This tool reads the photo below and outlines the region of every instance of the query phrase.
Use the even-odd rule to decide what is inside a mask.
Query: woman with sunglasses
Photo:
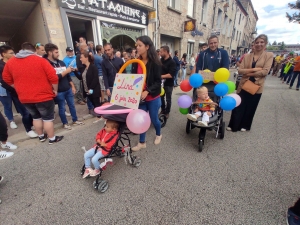
[[[46,54],[45,50],[44,45],[40,44],[42,43],[38,43],[35,45],[36,53],[35,51],[36,55],[37,55],[41,57],[45,55]]]
[[[156,132],[156,136],[154,144],[158,145],[161,141],[162,136],[161,133],[161,124],[158,117],[159,110],[161,106],[161,100],[160,96],[161,90],[161,63],[154,47],[152,40],[147,36],[142,36],[137,38],[136,46],[139,57],[143,62],[146,66],[147,73],[146,80],[146,84],[141,96],[141,102],[138,108],[150,113],[149,114],[152,122],[155,128]],[[146,148],[146,133],[140,134],[140,139],[138,145],[132,148],[133,151],[138,151],[141,149]],[[142,74],[142,69],[138,64],[137,68],[137,72],[132,73]]]

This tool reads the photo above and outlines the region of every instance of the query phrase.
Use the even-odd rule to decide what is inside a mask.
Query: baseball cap
[[[66,51],[73,51],[73,48],[69,47],[68,48],[67,46]]]

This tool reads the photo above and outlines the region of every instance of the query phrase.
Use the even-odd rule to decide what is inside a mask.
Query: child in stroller
[[[193,116],[188,116],[186,127],[186,133],[189,134],[191,130],[192,129],[196,128],[200,128],[199,135],[198,144],[198,148],[200,152],[203,150],[204,142],[207,130],[214,130],[216,133],[216,138],[218,137],[223,140],[225,133],[225,123],[223,120],[223,111],[219,106],[220,98],[215,95],[214,91],[215,83],[211,81],[211,82],[204,84],[208,91],[208,95],[212,102],[212,106],[208,106],[215,110],[211,113],[211,116],[209,116],[204,119],[206,122],[208,119],[207,125],[202,123],[203,119],[199,116],[196,116],[196,120],[194,119],[195,109],[198,109],[198,105],[197,100],[198,98],[197,89],[193,89],[193,102],[197,103],[195,108],[195,104],[192,105],[189,110],[189,114]],[[200,119],[202,121],[199,123]],[[209,101],[207,104],[210,103]],[[190,117],[191,119],[188,118]]]
[[[197,101],[193,104],[197,104],[197,105],[194,110],[194,113],[192,114],[188,114],[187,117],[190,120],[196,122],[198,119],[202,114],[202,120],[197,122],[199,125],[207,127],[208,126],[209,118],[213,116],[215,109],[215,104],[210,98],[208,94],[208,89],[204,86],[202,86],[196,90],[197,94]]]
[[[89,176],[96,176],[100,174],[100,165],[99,160],[107,155],[111,150],[111,149],[117,140],[118,136],[118,130],[119,124],[115,121],[111,120],[107,120],[104,128],[97,133],[96,138],[96,143],[93,148],[85,152],[84,156],[85,166],[85,171],[83,175],[83,179]],[[94,166],[94,171],[91,167],[91,159]]]

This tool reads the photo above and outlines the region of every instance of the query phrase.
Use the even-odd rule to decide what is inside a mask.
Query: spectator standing
[[[176,50],[174,54],[173,61],[175,62],[176,66],[176,68],[174,80],[174,87],[177,87],[178,85],[178,76],[180,69],[181,61],[179,61],[179,57],[178,59],[179,54],[177,50]]]
[[[294,67],[293,73],[290,83],[290,87],[288,88],[292,89],[294,82],[298,76],[297,86],[296,84],[296,90],[299,91],[300,83],[300,56],[297,56],[294,61],[295,66]]]
[[[192,72],[194,69],[195,64],[195,60],[194,53],[192,53],[190,60],[190,71]]]
[[[35,53],[37,54],[35,55],[39,55],[37,56],[43,57],[45,54],[45,50],[44,45],[43,45],[40,43],[36,43],[35,47],[36,51]]]
[[[162,66],[161,77],[164,81],[164,87],[165,93],[161,98],[161,114],[165,114],[166,118],[169,118],[169,114],[171,109],[172,101],[172,93],[174,85],[174,79],[176,72],[176,64],[175,62],[170,55],[170,50],[168,46],[162,46],[160,50],[161,60]],[[165,97],[166,99],[166,104],[165,101]]]
[[[20,101],[27,109],[33,118],[33,124],[41,142],[44,142],[49,136],[49,144],[61,141],[64,136],[54,136],[54,126],[53,122],[54,118],[54,108],[55,104],[53,99],[57,94],[58,82],[58,78],[52,66],[44,59],[35,55],[35,49],[33,45],[27,42],[22,44],[22,50],[14,57],[7,62],[3,72],[3,80],[9,85],[13,85],[18,95]],[[43,128],[46,132],[46,134],[43,133]]]
[[[44,58],[46,58],[53,67],[59,79],[57,96],[55,97],[55,101],[57,102],[59,110],[59,115],[64,128],[71,130],[72,128],[68,123],[65,112],[66,108],[65,107],[67,101],[67,103],[72,117],[73,125],[83,125],[83,122],[78,121],[74,100],[74,94],[77,92],[71,78],[70,73],[73,71],[71,66],[67,67],[63,61],[59,60],[59,56],[58,47],[53,44],[49,43],[45,45],[46,54]]]
[[[265,48],[268,43],[268,38],[265,34],[261,34],[255,39],[254,46],[254,51],[244,57],[239,68],[239,74],[244,74],[240,81],[239,86],[237,90],[237,94],[241,97],[241,104],[232,111],[231,118],[227,130],[235,132],[239,130],[243,132],[248,131],[251,129],[253,119],[262,94],[265,81],[267,75],[271,67],[273,59],[273,53],[265,51]],[[252,94],[242,89],[243,85],[249,81],[250,81],[259,86],[259,88],[255,94]]]
[[[273,72],[272,76],[277,76],[277,74],[281,67],[281,65],[284,60],[284,55],[283,53],[279,56],[275,57],[275,62],[273,70]]]
[[[93,52],[92,53],[94,56],[96,54],[96,50],[94,44],[94,42],[92,41],[88,41],[87,45],[88,43],[89,52]]]
[[[97,52],[94,56],[94,63],[96,66],[98,70],[99,79],[101,90],[101,101],[102,103],[107,101],[107,99],[105,97],[105,87],[103,78],[102,67],[102,63],[103,59],[102,54],[102,47],[99,45],[97,45],[96,48],[96,52]]]
[[[114,51],[111,44],[110,43],[106,43],[104,46],[105,56],[103,59],[102,64],[102,70],[105,87],[108,98],[108,101],[110,101],[111,93],[112,95],[113,86],[116,74],[117,74],[124,63],[122,59],[114,56],[113,51]]]
[[[14,103],[16,109],[22,116],[22,120],[26,133],[30,138],[35,138],[39,136],[33,131],[32,130],[33,123],[33,119],[29,112],[19,100],[18,96],[14,88],[9,85],[3,81],[2,76],[3,70],[7,61],[11,59],[14,55],[14,52],[11,46],[1,46],[0,51],[1,56],[2,55],[3,59],[0,60],[0,100],[2,103],[4,107],[4,112],[6,116],[10,122],[10,126],[12,129],[16,129],[17,127],[16,123],[15,123],[13,118],[12,103]]]
[[[181,61],[181,72],[182,70],[181,79],[181,83],[184,79],[185,81],[186,75],[186,70],[187,62],[186,57],[187,59],[187,55],[188,54],[184,53],[180,61]]]

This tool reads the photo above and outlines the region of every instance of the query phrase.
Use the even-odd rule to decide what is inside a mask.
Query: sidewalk
[[[15,144],[30,139],[26,134],[25,129],[22,122],[22,118],[20,114],[16,113],[15,114],[15,109],[14,111],[14,120],[16,123],[18,127],[17,129],[11,129],[9,125],[9,121],[7,121],[8,129],[8,141],[13,143]],[[75,104],[78,120],[81,121],[87,120],[93,118],[88,112],[88,110],[87,105],[80,105],[75,103]],[[59,130],[63,129],[61,121],[58,112],[58,107],[56,104],[55,109],[55,114],[54,127],[56,132]],[[0,110],[4,117],[5,116],[4,112],[4,108],[2,104],[0,102]],[[72,120],[71,116],[67,118],[70,124],[72,124]],[[67,112],[69,112],[68,106],[66,106]],[[69,131],[72,132],[72,131],[73,130]]]

